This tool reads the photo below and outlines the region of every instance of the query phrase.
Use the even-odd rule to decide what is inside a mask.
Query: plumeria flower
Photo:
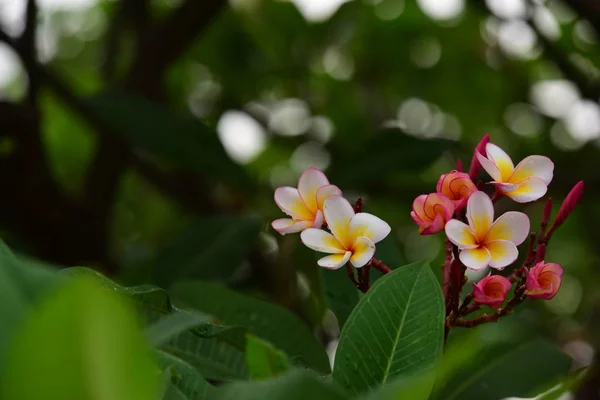
[[[452,219],[446,224],[445,229],[448,239],[458,247],[460,251],[459,258],[466,267],[475,270],[480,270],[488,266],[497,269],[502,269],[516,260],[518,255],[517,246],[524,242],[529,233],[530,225],[528,217],[520,212],[506,212],[494,222],[494,211],[492,202],[488,195],[483,192],[479,191],[471,195],[467,204],[467,215],[468,225],[456,219]]]
[[[493,179],[500,192],[520,203],[524,203],[534,201],[544,196],[547,191],[547,187],[553,177],[554,164],[550,159],[544,156],[534,155],[524,158],[515,168],[510,157],[500,148],[490,142],[486,146],[486,152],[487,158],[478,152],[476,154],[477,158],[483,167]]]
[[[526,281],[526,289],[525,294],[531,298],[536,299],[543,299],[548,300],[554,297],[560,288],[562,280],[563,270],[559,264],[553,263],[545,263],[541,261],[531,268],[531,269],[528,273]]]
[[[486,277],[480,280],[477,284],[473,283],[473,298],[476,303],[486,305],[496,310],[505,300],[508,292],[512,286],[511,282],[506,278],[500,275],[491,276],[491,272]]]
[[[353,208],[347,200],[339,196],[331,196],[324,202],[324,215],[331,233],[318,229],[311,228],[304,230],[301,234],[301,239],[306,246],[316,251],[332,254],[318,260],[318,265],[328,269],[339,269],[349,261],[358,269],[368,263],[374,255],[375,249],[375,244],[383,239],[390,233],[391,229],[387,223],[374,215],[366,213],[355,213]]]
[[[413,210],[410,215],[415,222],[419,227],[419,233],[422,235],[428,235],[437,233],[443,230],[445,225],[452,217],[455,210],[454,203],[444,195],[437,193],[432,193],[428,195],[421,195],[416,198],[413,203]]]
[[[318,169],[310,167],[300,176],[297,189],[292,187],[280,187],[275,190],[274,198],[276,203],[282,211],[291,217],[274,220],[271,226],[282,235],[299,232],[310,227],[315,228],[320,228],[325,221],[323,211],[323,205],[326,199],[332,196],[341,196],[342,192],[337,186],[329,184],[328,180],[324,173]]]
[[[456,211],[460,211],[466,206],[468,199],[473,193],[477,191],[477,187],[472,181],[467,173],[455,171],[450,172],[450,173],[442,175],[438,181],[436,188],[436,191],[453,201]]]

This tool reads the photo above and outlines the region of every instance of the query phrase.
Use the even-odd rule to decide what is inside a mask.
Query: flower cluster
[[[330,254],[318,260],[318,265],[328,269],[338,269],[350,262],[355,268],[360,268],[370,263],[375,253],[375,244],[383,239],[390,233],[391,229],[387,223],[374,215],[362,212],[356,212],[350,203],[342,196],[342,192],[337,186],[331,185],[323,172],[315,168],[308,168],[301,176],[298,183],[298,188],[288,187],[281,187],[275,190],[275,201],[281,210],[291,217],[291,219],[278,219],[272,222],[272,227],[281,234],[301,232],[301,240],[308,247],[319,252]],[[328,227],[329,232],[322,228]]]
[[[528,156],[515,166],[508,154],[491,142],[486,134],[475,150],[469,173],[456,170],[440,176],[435,193],[419,195],[414,201],[411,216],[417,225],[421,235],[429,235],[444,231],[447,238],[443,288],[447,306],[449,328],[456,326],[473,326],[494,320],[509,313],[527,297],[534,299],[551,299],[560,288],[563,270],[558,264],[543,262],[550,237],[556,228],[561,225],[578,202],[583,190],[583,183],[579,181],[565,200],[552,226],[548,229],[552,205],[550,198],[546,203],[540,229],[537,234],[530,232],[530,219],[523,212],[509,211],[495,219],[494,203],[504,196],[518,203],[533,202],[543,197],[553,177],[554,165],[549,158],[537,155]],[[482,270],[488,267],[500,271],[514,263],[519,255],[518,247],[530,237],[530,242],[523,266],[514,270],[508,277],[491,273],[473,285],[473,290],[460,305],[459,296],[465,281],[465,269]],[[498,311],[492,315],[484,315],[474,319],[463,318],[484,304]],[[492,179],[489,186],[474,182],[482,168]],[[514,285],[514,294],[505,307],[500,308]],[[492,198],[483,190],[488,187],[494,187]]]

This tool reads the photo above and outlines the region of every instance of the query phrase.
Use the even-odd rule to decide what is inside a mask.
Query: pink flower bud
[[[512,286],[511,282],[506,278],[500,275],[491,276],[491,273],[484,278],[480,280],[477,284],[473,283],[473,294],[475,303],[486,305],[496,310],[505,300],[508,292]]]
[[[477,158],[477,153],[484,154],[486,153],[485,150],[487,144],[490,140],[489,134],[485,134],[475,148],[472,159],[469,171],[469,175],[472,180],[475,180],[482,168],[481,164]]]
[[[457,212],[466,206],[468,199],[472,193],[476,192],[477,188],[470,178],[468,174],[463,172],[453,171],[449,173],[442,175],[438,181],[436,188],[437,192],[442,194],[453,201]]]
[[[584,182],[580,181],[573,187],[563,202],[558,212],[554,222],[548,234],[550,235],[555,230],[561,225],[562,225],[578,203],[583,194]]]
[[[419,233],[422,235],[428,235],[437,233],[443,230],[447,221],[451,219],[454,213],[455,207],[453,202],[442,194],[436,193],[432,193],[428,195],[421,195],[416,198],[413,203],[413,210],[411,214],[412,219],[416,222],[419,227]]]
[[[525,294],[532,299],[543,299],[548,300],[554,297],[560,288],[562,279],[563,270],[561,266],[555,263],[548,263],[544,264],[544,261],[541,261],[528,271],[526,282],[526,289]]]

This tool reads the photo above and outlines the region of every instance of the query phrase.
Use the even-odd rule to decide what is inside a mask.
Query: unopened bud
[[[469,175],[472,180],[475,180],[482,168],[480,163],[477,158],[476,154],[479,153],[484,155],[486,154],[485,149],[487,144],[490,140],[489,134],[485,134],[475,148],[472,159],[469,171]]]

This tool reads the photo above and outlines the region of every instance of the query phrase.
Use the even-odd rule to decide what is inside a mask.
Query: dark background
[[[555,177],[549,189],[556,208],[576,181],[584,179],[587,189],[579,207],[553,239],[546,260],[561,263],[565,270],[563,288],[552,302],[530,301],[523,311],[486,330],[507,335],[541,333],[559,343],[581,366],[590,364],[600,343],[599,193],[600,81],[600,2],[582,0],[546,1],[355,0],[338,6],[334,0],[271,1],[263,0],[218,0],[24,1],[0,0],[0,230],[3,239],[20,252],[59,266],[88,265],[128,284],[151,283],[167,286],[177,279],[198,278],[216,280],[283,304],[319,327],[325,310],[315,255],[301,246],[297,234],[281,238],[268,227],[271,220],[282,216],[271,198],[275,187],[294,184],[307,166],[320,166],[349,199],[362,195],[366,210],[384,218],[393,228],[382,259],[396,265],[424,259],[441,266],[443,236],[420,237],[408,214],[414,196],[434,191],[438,176],[454,167],[457,156],[468,166],[474,146],[485,132],[517,161],[530,154],[548,155],[555,163]],[[518,205],[505,200],[497,208],[525,210],[537,227],[542,203]]]

